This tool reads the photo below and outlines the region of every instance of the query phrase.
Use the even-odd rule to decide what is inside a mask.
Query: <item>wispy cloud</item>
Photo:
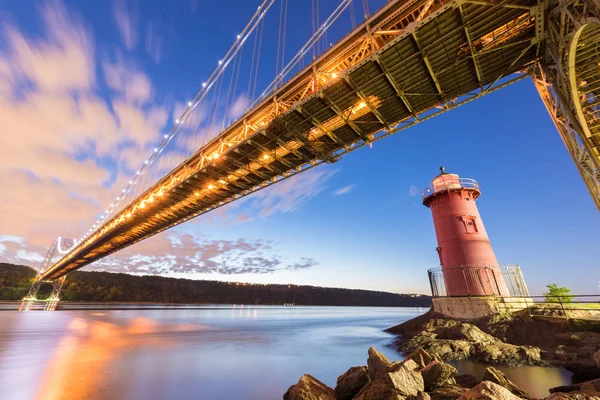
[[[301,258],[297,260],[289,260],[279,254],[274,243],[268,241],[239,239],[235,240],[216,240],[201,236],[196,236],[174,232],[159,235],[123,251],[114,256],[99,261],[89,268],[98,271],[121,272],[147,274],[166,274],[175,273],[231,275],[236,274],[267,274],[290,270],[308,269],[317,265],[315,260],[308,258]]]
[[[125,46],[129,50],[133,50],[136,46],[139,21],[139,13],[135,11],[130,13],[125,0],[114,0],[113,4],[114,6],[115,21]]]
[[[0,218],[0,259],[32,265],[39,263],[52,239],[57,236],[79,238],[114,199],[158,142],[173,106],[168,107],[157,102],[153,83],[137,63],[118,51],[109,59],[95,51],[95,40],[82,18],[56,1],[45,2],[41,10],[44,34],[33,38],[4,20],[0,38],[3,48],[0,57],[0,120],[2,124],[2,145],[0,149],[0,203],[2,207]],[[110,271],[126,267],[132,272],[157,273],[171,267],[177,271],[218,273],[263,273],[308,268],[316,264],[312,259],[287,260],[268,242],[243,240],[230,242],[192,236],[173,243],[159,238],[155,241],[143,242],[97,265]],[[228,213],[212,212],[209,217],[241,222],[297,209],[325,189],[335,171],[328,167],[320,167],[287,180],[230,205]],[[127,47],[135,46],[135,24],[123,3],[114,2],[115,10]],[[204,138],[216,134],[218,127],[208,126],[197,136]],[[242,109],[245,101],[239,96],[232,109]],[[99,88],[108,88],[108,95],[100,95]],[[197,123],[203,120],[201,106]]]
[[[409,195],[413,197],[417,196],[419,194],[419,190],[418,189],[415,185],[411,185],[409,188]]]
[[[333,192],[333,195],[338,196],[343,195],[348,193],[353,189],[355,185],[348,185],[338,189]]]
[[[146,27],[145,49],[147,54],[149,54],[155,63],[158,64],[162,58],[163,46],[164,41],[162,36],[156,31],[156,27],[153,22],[149,22]]]
[[[139,167],[148,151],[139,151],[156,143],[167,116],[166,108],[154,105],[152,85],[146,75],[119,57],[111,63],[97,57],[93,38],[79,16],[66,10],[60,2],[46,2],[41,9],[44,33],[42,37],[31,38],[7,22],[0,38],[5,47],[0,55],[0,119],[2,123],[2,145],[0,149],[0,177],[3,187],[0,191],[0,202],[3,208],[0,218],[1,233],[27,238],[27,243],[47,246],[53,236],[80,236],[90,222],[111,200],[121,188],[115,184],[130,179],[123,176],[125,170]],[[104,78],[113,92],[108,99],[97,94],[98,81]],[[110,168],[97,160],[110,160],[117,168]],[[96,75],[96,64],[103,65],[103,74]]]

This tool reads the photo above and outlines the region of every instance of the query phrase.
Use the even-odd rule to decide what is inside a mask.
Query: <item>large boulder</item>
[[[352,400],[404,400],[406,396],[402,396],[398,394],[393,386],[391,386],[386,380],[380,379],[375,381],[371,381],[365,385],[357,395]]]
[[[458,370],[452,366],[439,361],[433,361],[420,371],[423,378],[425,390],[430,391],[436,388],[450,384],[455,384],[454,376],[458,375]]]
[[[373,346],[368,349],[368,358],[367,362],[368,368],[368,374],[369,378],[373,381],[380,379],[384,379],[391,364],[389,360],[381,353],[377,351]]]
[[[600,392],[600,378],[596,379],[595,379],[581,383],[580,384],[581,389],[582,391],[595,392]]]
[[[387,371],[387,382],[393,386],[398,394],[405,396],[416,395],[420,392],[424,391],[424,382],[418,366],[416,362],[412,360],[406,360],[400,363],[396,363]]]
[[[474,325],[467,323],[459,323],[450,327],[438,329],[437,331],[439,339],[461,340],[465,340],[476,343],[491,343],[499,340],[493,336],[486,333]]]
[[[560,345],[556,347],[555,354],[556,358],[562,362],[564,367],[575,374],[578,379],[586,380],[594,379],[600,377],[600,356],[599,352],[600,344],[600,332],[569,332],[558,335]]]
[[[301,378],[297,384],[291,386],[283,396],[283,400],[336,400],[335,391],[326,385],[310,375],[306,374],[301,377]]]
[[[502,364],[514,367],[525,365],[544,365],[547,363],[542,360],[542,353],[540,348],[533,346],[520,346],[504,343],[500,341],[495,342],[479,343],[474,344],[473,358],[478,361],[495,364]]]
[[[507,389],[495,383],[487,381],[484,381],[472,388],[464,392],[459,398],[459,400],[519,400],[519,398]]]
[[[472,388],[481,382],[480,381],[480,380],[475,377],[475,376],[468,374],[463,374],[455,377],[456,384],[464,388]]]
[[[600,378],[575,384],[562,386],[554,387],[549,389],[550,393],[569,393],[578,391],[593,392],[600,392]]]
[[[419,347],[418,349],[409,354],[406,358],[407,360],[411,360],[415,361],[420,368],[424,368],[433,361],[441,361],[440,357],[434,354],[432,354],[423,349],[424,348]]]
[[[467,389],[457,385],[447,385],[433,390],[429,392],[429,394],[432,400],[455,400],[459,398]]]
[[[348,400],[353,398],[369,381],[369,376],[365,367],[360,366],[358,367],[353,367],[346,371],[345,373],[338,377],[335,390],[338,400]]]
[[[497,369],[493,367],[488,367],[485,372],[483,376],[483,381],[489,381],[497,384],[507,389],[515,395],[525,399],[531,399],[530,395],[521,389],[507,378],[502,372]]]

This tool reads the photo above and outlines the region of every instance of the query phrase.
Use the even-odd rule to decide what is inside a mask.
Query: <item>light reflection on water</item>
[[[280,399],[285,390],[305,373],[309,373],[331,386],[335,385],[336,378],[351,366],[365,365],[368,347],[375,346],[392,360],[401,359],[400,354],[387,346],[393,337],[381,330],[423,313],[425,309],[346,307],[237,307],[200,310],[128,310],[40,312],[23,313],[7,312],[0,313],[0,399],[73,399],[234,399]]]
[[[571,379],[572,373],[566,370],[561,368],[526,366],[518,368],[510,368],[502,366],[493,366],[497,369],[501,371],[506,375],[508,379],[535,398],[543,398],[550,395],[548,389],[552,387],[563,385],[571,383]],[[463,373],[473,375],[480,379],[482,378],[488,365],[483,363],[468,361],[453,361],[452,364]]]

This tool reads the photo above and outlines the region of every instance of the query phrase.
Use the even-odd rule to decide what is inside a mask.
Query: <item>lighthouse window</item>
[[[471,216],[463,216],[462,218],[467,233],[477,233],[478,231],[475,220],[475,217]]]

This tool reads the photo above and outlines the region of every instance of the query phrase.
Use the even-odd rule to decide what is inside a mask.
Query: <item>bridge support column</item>
[[[55,310],[60,298],[60,293],[66,279],[66,275],[54,280],[45,280],[41,278],[43,273],[51,263],[54,256],[59,246],[60,238],[55,238],[47,252],[41,267],[32,284],[27,294],[23,299],[20,306],[19,311],[29,311],[37,307],[37,303],[43,303],[43,311],[53,311]],[[51,283],[53,286],[52,292],[48,298],[41,300],[37,298],[38,292],[41,286],[47,283]]]
[[[543,62],[533,66],[533,79],[536,87],[560,135],[579,171],[596,205],[600,211],[600,16],[600,1],[596,0],[577,1],[573,0],[563,0],[555,9],[547,11],[546,48]]]

